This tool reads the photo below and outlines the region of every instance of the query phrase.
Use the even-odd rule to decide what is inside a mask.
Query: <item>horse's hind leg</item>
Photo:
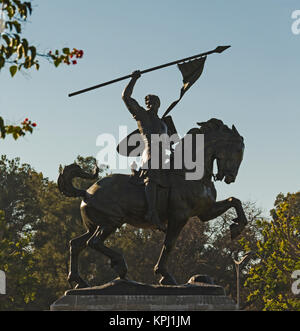
[[[175,245],[178,237],[187,220],[181,220],[177,222],[175,217],[172,222],[168,222],[168,226],[166,235],[163,247],[158,261],[154,269],[155,273],[162,276],[159,282],[162,285],[177,285],[175,278],[168,272],[167,267],[167,262],[171,252]]]
[[[111,259],[111,266],[116,272],[120,278],[125,278],[128,270],[124,257],[120,254],[111,249],[104,245],[105,239],[112,233],[116,231],[117,227],[112,225],[104,225],[106,226],[99,227],[94,234],[88,241],[88,246],[100,252]]]
[[[87,246],[86,243],[90,238],[93,234],[94,232],[89,230],[89,231],[82,235],[70,241],[70,261],[69,270],[68,281],[72,289],[74,283],[76,284],[76,288],[80,288],[89,287],[89,284],[87,283],[80,277],[78,269],[78,260],[80,252]]]

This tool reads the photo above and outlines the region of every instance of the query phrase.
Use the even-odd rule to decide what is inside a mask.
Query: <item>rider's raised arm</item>
[[[133,92],[133,89],[137,80],[141,75],[139,71],[134,71],[136,72],[133,72],[131,81],[129,83],[124,90],[122,96],[122,98],[126,106],[133,116],[135,117],[137,116],[139,112],[144,110],[138,103],[136,100],[131,97]]]

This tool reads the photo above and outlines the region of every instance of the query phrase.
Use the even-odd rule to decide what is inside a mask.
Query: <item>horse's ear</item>
[[[205,124],[207,122],[197,122],[197,125],[201,126]]]
[[[239,136],[240,136],[239,132],[237,130],[234,125],[232,125],[232,129],[233,133]]]

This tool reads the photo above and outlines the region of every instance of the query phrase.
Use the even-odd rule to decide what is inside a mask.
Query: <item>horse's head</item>
[[[201,126],[200,132],[205,134],[205,140],[208,145],[212,146],[212,159],[217,161],[217,165],[218,171],[216,175],[215,174],[215,179],[221,181],[225,178],[225,183],[229,184],[234,182],[237,176],[239,168],[243,158],[244,149],[244,145],[243,138],[238,132],[233,125],[231,129],[224,125],[222,121],[216,119],[212,119],[207,122],[197,124]]]
[[[244,146],[243,142],[237,139],[234,140],[226,141],[220,145],[216,152],[216,157],[218,172],[215,178],[221,181],[225,178],[225,183],[229,184],[234,182],[238,173],[239,168],[242,161],[243,160]]]

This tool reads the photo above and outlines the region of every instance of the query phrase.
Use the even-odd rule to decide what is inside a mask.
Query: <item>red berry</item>
[[[36,123],[32,123],[32,126],[35,127],[38,125]]]
[[[84,53],[83,50],[81,50],[77,52],[76,57],[78,58],[82,58]]]
[[[29,119],[27,117],[24,121],[24,122],[28,122]]]
[[[72,62],[73,65],[76,65],[77,63],[76,59],[75,61],[74,59]]]

